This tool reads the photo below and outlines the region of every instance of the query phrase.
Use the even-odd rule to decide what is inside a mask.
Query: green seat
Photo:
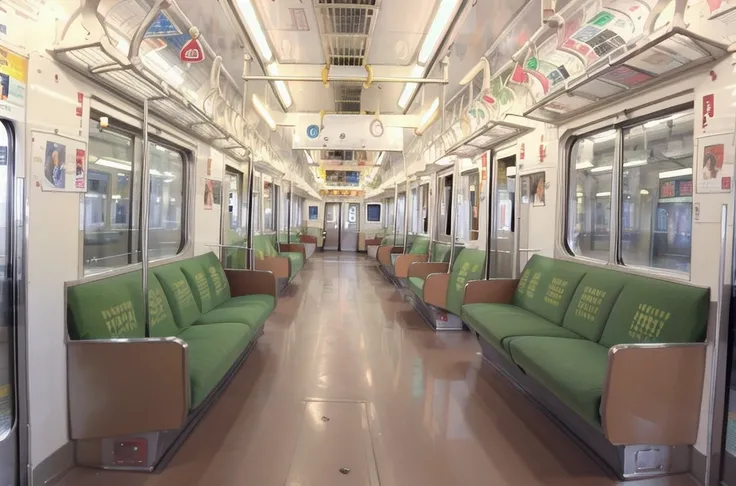
[[[257,235],[253,237],[254,245],[254,250],[256,254],[256,258],[261,259],[268,257],[281,257],[288,258],[289,262],[289,280],[292,280],[303,267],[304,263],[304,259],[302,253],[292,252],[285,252],[279,253],[274,240],[275,237],[270,235]]]
[[[250,295],[246,296],[233,298],[207,313],[201,316],[196,323],[197,325],[223,323],[223,322],[247,324],[254,330],[262,326],[266,319],[274,310],[276,301],[271,295]]]
[[[512,305],[490,304],[469,304],[462,307],[462,319],[498,350],[508,356],[509,345],[516,336],[540,336],[559,337],[573,339],[583,339],[582,337],[567,329],[543,319],[528,311]]]
[[[179,337],[187,343],[190,379],[191,406],[192,410],[197,407],[217,385],[232,366],[249,343],[254,333],[250,327],[236,323],[220,323],[203,326],[193,326],[183,330]]]
[[[423,289],[425,282],[425,280],[418,277],[408,277],[408,288],[413,292],[419,297],[422,298],[423,296]]]
[[[458,248],[458,253],[452,265],[446,299],[446,310],[460,317],[463,303],[465,287],[468,281],[473,280],[478,280],[482,278],[485,264],[485,251],[465,248]]]
[[[293,252],[281,252],[279,256],[286,257],[290,260],[290,278],[293,279],[296,275],[303,267],[303,256],[301,253]]]
[[[511,340],[509,347],[513,361],[528,375],[543,385],[580,416],[593,425],[600,428],[601,421],[600,410],[602,391],[607,369],[608,347],[583,339],[570,339],[551,337],[519,337]]]
[[[418,255],[422,255],[427,254],[429,245],[429,237],[422,235],[416,235],[413,240],[406,254]],[[391,268],[394,268],[397,260],[401,253],[392,253],[390,257],[390,262]]]
[[[449,244],[438,242],[434,242],[432,247],[432,251],[430,257],[431,262],[441,263],[445,263],[449,262],[451,247]]]

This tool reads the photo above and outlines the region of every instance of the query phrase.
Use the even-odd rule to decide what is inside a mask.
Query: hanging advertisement
[[[696,184],[697,193],[719,193],[730,192],[732,183],[732,176],[734,169],[734,148],[733,144],[734,134],[722,134],[702,137],[698,140]]]
[[[222,205],[222,182],[217,180],[204,178],[204,210],[212,210],[214,205]]]
[[[545,199],[546,195],[546,172],[538,172],[530,175],[531,184],[530,188],[531,192],[530,196],[534,207],[541,207],[546,205]]]
[[[6,49],[0,47],[0,113],[5,113],[15,119],[21,118],[22,110],[16,108],[25,106],[28,63],[27,59],[12,52]],[[18,112],[12,117],[14,111]]]
[[[86,192],[87,178],[87,144],[82,141],[56,134],[37,131],[32,131],[31,154],[36,181],[36,185],[44,191],[55,192]]]

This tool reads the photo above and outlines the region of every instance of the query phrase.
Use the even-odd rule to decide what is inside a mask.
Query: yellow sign
[[[364,191],[360,190],[336,189],[331,190],[320,190],[320,196],[337,197],[361,197],[364,195]]]
[[[8,50],[0,48],[0,101],[6,101],[14,105],[23,106],[25,103],[28,65],[27,59]]]

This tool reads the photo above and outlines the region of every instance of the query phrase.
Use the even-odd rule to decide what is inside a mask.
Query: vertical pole
[[[247,242],[246,246],[247,258],[246,267],[250,270],[255,270],[255,253],[253,247],[253,231],[254,209],[254,160],[250,151],[247,158],[248,162],[248,189],[247,193],[248,201],[247,230]]]
[[[429,243],[428,250],[429,254],[428,261],[431,261],[433,253],[435,233],[434,224],[435,226],[436,213],[431,209],[436,207],[437,201],[436,194],[433,202],[433,196],[437,190],[437,178],[435,172],[430,178],[427,196],[427,211],[428,225],[427,229],[429,238]]]
[[[453,184],[451,192],[451,199],[450,208],[448,208],[452,217],[451,226],[451,241],[450,258],[448,268],[448,272],[450,274],[455,257],[456,239],[457,217],[458,219],[457,205],[457,191],[459,183],[459,159],[455,158],[453,166]]]
[[[145,333],[145,337],[150,337],[150,331],[148,283],[148,248],[149,226],[150,181],[149,121],[149,101],[145,98],[143,106],[143,152],[142,167],[141,200],[141,229],[140,227],[141,241],[142,279],[142,291],[144,315]]]
[[[497,206],[496,198],[497,188],[497,167],[500,163],[494,153],[489,151],[484,154],[486,156],[487,174],[488,174],[484,190],[487,191],[485,208],[487,212],[485,218],[487,226],[485,229],[486,241],[485,249],[486,253],[486,262],[484,279],[491,279],[491,254],[492,246],[491,242],[497,235],[497,222],[496,218]],[[482,185],[483,169],[481,161],[481,168],[479,180],[479,186]],[[482,201],[483,196],[479,191],[478,196]],[[479,218],[479,226],[481,220]],[[495,258],[496,262],[499,259]]]
[[[402,253],[406,253],[407,251],[409,221],[410,195],[410,187],[411,189],[406,163],[406,158],[402,156],[403,164],[404,174],[406,178],[405,185],[405,198],[404,221],[404,232],[403,249]]]
[[[293,196],[293,180],[291,180],[289,184],[288,202],[287,215],[287,244],[291,244],[290,238],[292,222],[292,216]]]
[[[396,246],[396,242],[398,227],[398,184],[395,184],[394,199],[394,225],[393,238],[393,242],[392,246]]]

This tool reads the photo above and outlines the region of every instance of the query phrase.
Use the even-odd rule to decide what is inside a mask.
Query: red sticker
[[[702,128],[706,128],[708,125],[708,121],[713,118],[715,114],[714,101],[714,94],[709,94],[704,96],[703,97],[703,111]]]
[[[731,177],[723,177],[721,183],[721,189],[724,190],[730,190],[731,188]]]
[[[198,63],[204,61],[204,51],[198,39],[194,38],[187,42],[183,47],[180,52],[180,59],[182,62],[193,63]]]

